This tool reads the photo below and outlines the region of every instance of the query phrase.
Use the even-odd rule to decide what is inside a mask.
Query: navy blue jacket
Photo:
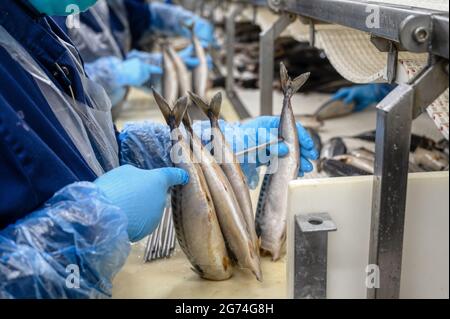
[[[0,230],[36,209],[63,187],[77,181],[93,181],[96,177],[61,126],[32,77],[9,54],[4,48],[0,45]],[[0,25],[25,48],[58,87],[69,95],[68,83],[72,87],[77,100],[86,103],[86,97],[81,87],[81,81],[75,66],[64,46],[57,40],[56,35],[70,44],[70,40],[51,18],[42,16],[31,10],[20,0],[1,0],[0,5]]]

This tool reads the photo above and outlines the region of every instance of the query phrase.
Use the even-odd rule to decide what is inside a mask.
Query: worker
[[[370,106],[375,105],[382,101],[395,87],[395,85],[387,84],[366,84],[364,85],[357,85],[347,88],[342,88],[333,96],[332,100],[341,100],[347,105],[354,104],[354,112],[358,112],[362,111],[366,109]]]
[[[169,189],[173,186],[189,183],[188,172],[171,167],[140,167],[141,161],[127,166],[128,150],[153,163],[164,163],[158,158],[168,154],[157,154],[168,143],[164,139],[158,140],[167,127],[158,127],[155,123],[141,124],[141,139],[130,142],[131,125],[125,132],[115,132],[110,112],[111,104],[103,88],[86,76],[80,56],[70,39],[49,16],[69,14],[66,6],[76,4],[82,12],[95,4],[97,0],[2,0],[0,4],[0,289],[0,298],[84,298],[109,297],[112,293],[112,280],[124,264],[130,250],[130,243],[142,239],[155,229],[161,218]],[[309,160],[317,157],[312,140],[299,124],[299,143],[302,149],[301,173],[311,170],[312,166]],[[265,117],[252,120],[246,126],[269,130],[279,125],[279,117]],[[284,156],[289,150],[280,144],[273,156]],[[250,139],[243,130],[240,139]]]
[[[205,46],[211,45],[214,40],[213,27],[209,22],[178,6],[156,2],[148,4],[143,1],[129,0],[100,0],[86,12],[74,17],[53,17],[59,26],[68,34],[79,51],[84,62],[87,75],[94,81],[102,85],[105,89],[112,102],[114,117],[119,114],[124,100],[130,87],[141,87],[160,78],[162,71],[160,67],[162,59],[161,54],[157,53],[150,54],[139,50],[140,46],[149,36],[157,34],[167,36],[179,36],[190,37],[190,31],[181,25],[180,20],[187,24],[195,22],[195,33]],[[195,68],[199,63],[198,59],[192,56],[193,50],[189,48],[179,54],[190,69]]]

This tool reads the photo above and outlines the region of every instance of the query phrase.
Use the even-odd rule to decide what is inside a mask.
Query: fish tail
[[[218,121],[220,115],[222,100],[222,95],[220,92],[215,95],[209,104],[202,98],[198,95],[194,93],[190,92],[188,92],[192,102],[202,110],[213,123],[219,122]]]
[[[161,111],[167,123],[172,130],[179,127],[186,113],[187,107],[187,103],[188,101],[186,97],[180,98],[175,104],[174,108],[172,110],[167,102],[156,90],[152,88],[153,94],[157,104]]]
[[[309,78],[310,77],[310,73],[305,73],[299,76],[293,80],[289,77],[287,69],[283,62],[281,62],[280,66],[280,70],[281,84],[283,92],[287,97],[291,97],[300,90],[300,89],[306,82]]]
[[[195,31],[194,33],[195,27],[195,22],[192,22],[188,23],[184,21],[181,21],[181,25],[189,31],[192,35],[193,37],[195,33]]]
[[[185,112],[185,114],[182,121],[184,125],[188,132],[192,135],[193,133],[192,121],[190,115],[189,117],[189,112]],[[188,104],[188,108],[193,106],[192,104]]]

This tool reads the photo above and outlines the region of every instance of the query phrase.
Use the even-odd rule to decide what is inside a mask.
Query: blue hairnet
[[[86,182],[69,185],[57,193],[39,210],[0,232],[0,298],[99,298],[110,297],[112,293],[112,279],[123,266],[130,251],[127,229],[127,218],[117,207],[111,205],[94,184]],[[79,270],[79,283],[70,276],[74,269]]]

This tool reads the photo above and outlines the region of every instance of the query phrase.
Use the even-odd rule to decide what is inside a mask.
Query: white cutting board
[[[289,193],[288,246],[287,278],[288,282],[288,296],[292,297],[293,283],[293,215],[300,214],[328,212],[336,223],[338,231],[329,234],[328,267],[328,283],[327,294],[328,298],[366,298],[365,271],[368,261],[373,177],[353,177],[313,180],[299,180],[291,183]],[[449,298],[449,172],[411,174],[409,182],[405,231],[401,294],[401,298]]]

